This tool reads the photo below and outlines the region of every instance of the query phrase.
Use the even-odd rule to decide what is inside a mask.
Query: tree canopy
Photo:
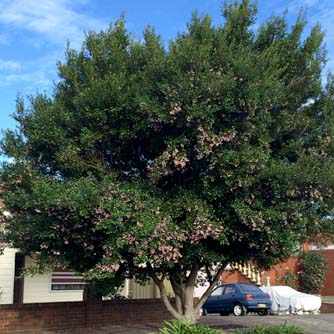
[[[65,62],[58,64],[59,77],[52,98],[40,93],[30,97],[28,103],[19,96],[15,116],[18,129],[5,131],[1,144],[2,152],[10,158],[3,166],[1,174],[6,208],[15,214],[5,220],[7,238],[26,254],[38,253],[41,263],[56,259],[85,274],[96,292],[106,294],[131,276],[143,281],[151,277],[159,288],[164,302],[175,317],[193,318],[193,312],[199,309],[214,286],[227,263],[251,260],[260,266],[267,267],[288,257],[297,245],[312,237],[333,235],[332,216],[334,199],[333,121],[334,85],[330,74],[325,86],[322,82],[322,73],[326,60],[322,31],[317,24],[304,39],[305,17],[301,14],[293,25],[289,26],[285,16],[273,16],[255,31],[256,6],[248,0],[223,4],[221,25],[213,26],[209,16],[193,15],[186,32],[180,33],[166,47],[152,26],[146,29],[141,40],[135,40],[126,29],[123,17],[105,31],[88,33],[80,51],[67,48]],[[210,287],[194,309],[192,298],[194,285],[199,270],[210,269],[214,264],[216,270]],[[163,282],[169,278],[176,297],[176,307],[170,305]]]

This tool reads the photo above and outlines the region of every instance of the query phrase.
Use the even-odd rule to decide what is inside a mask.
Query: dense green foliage
[[[224,332],[220,330],[214,329],[202,324],[194,324],[189,322],[185,320],[173,320],[171,321],[166,321],[164,322],[164,326],[160,329],[160,333],[163,334],[223,334]]]
[[[319,252],[315,251],[310,251],[302,254],[300,258],[299,265],[300,274],[299,275],[299,284],[300,288],[303,292],[310,293],[314,293],[319,294],[324,285],[327,269],[328,271],[328,262],[327,257],[323,254]]]
[[[239,3],[224,4],[222,26],[212,26],[210,17],[193,16],[186,31],[170,42],[167,49],[152,28],[146,28],[142,41],[135,41],[126,30],[122,18],[102,33],[89,32],[80,52],[68,48],[65,62],[58,65],[60,79],[51,98],[41,94],[30,97],[28,105],[19,97],[15,116],[18,127],[16,131],[6,131],[1,146],[2,152],[10,158],[3,167],[1,175],[6,205],[16,215],[6,219],[7,237],[26,254],[38,252],[42,264],[55,259],[85,274],[97,292],[107,293],[129,276],[144,280],[151,277],[159,286],[164,302],[169,304],[163,282],[169,277],[176,295],[176,310],[173,315],[187,315],[193,311],[192,291],[198,271],[216,265],[211,290],[227,262],[253,259],[259,265],[268,266],[289,256],[295,245],[314,235],[330,236],[333,231],[331,220],[322,217],[333,214],[334,161],[333,156],[333,102],[334,85],[330,75],[326,88],[321,83],[321,72],[325,63],[325,51],[322,45],[323,33],[317,25],[302,39],[305,20],[302,15],[291,28],[284,17],[272,17],[255,32],[252,27],[255,22],[256,6],[245,0]],[[204,302],[207,293],[197,306]]]
[[[222,334],[225,332],[218,329],[214,329],[202,324],[193,324],[188,322],[184,320],[173,320],[164,322],[164,326],[160,330],[160,334]],[[268,327],[258,326],[254,328],[244,328],[231,331],[236,334],[303,334],[304,332],[302,329],[296,326],[289,326],[285,324],[279,324],[274,326]]]
[[[301,328],[294,326],[288,326],[285,324],[281,324],[271,327],[261,327],[242,329],[238,329],[233,331],[233,333],[238,334],[303,334],[304,332]]]
[[[290,269],[286,269],[285,272],[282,277],[279,278],[279,281],[282,282],[282,285],[286,285],[295,289],[295,290],[299,290],[299,275],[292,270]]]

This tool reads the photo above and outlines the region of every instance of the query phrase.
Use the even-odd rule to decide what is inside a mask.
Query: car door
[[[232,311],[233,309],[233,305],[237,299],[237,289],[235,285],[233,284],[227,284],[225,287],[225,288],[221,297],[220,298],[220,311]]]
[[[218,286],[218,287],[214,289],[209,297],[205,303],[205,307],[208,313],[219,313],[221,308],[221,298],[224,290],[224,286]]]

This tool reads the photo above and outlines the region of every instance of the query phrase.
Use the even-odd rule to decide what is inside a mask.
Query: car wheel
[[[202,316],[206,316],[208,313],[206,309],[204,308],[201,309],[201,314]]]
[[[245,315],[245,311],[243,306],[239,303],[236,303],[233,308],[233,314],[236,316],[243,316]]]
[[[220,312],[220,315],[223,316],[228,316],[229,314],[229,312]]]
[[[264,316],[268,315],[268,310],[260,310],[262,311],[258,311],[257,314],[260,316]]]

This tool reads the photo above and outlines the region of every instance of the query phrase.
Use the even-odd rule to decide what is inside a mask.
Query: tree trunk
[[[184,307],[183,318],[192,323],[196,322],[196,315],[194,311],[194,300],[193,293],[194,287],[190,288],[186,288],[185,290],[184,297]]]
[[[224,264],[219,268],[214,276],[210,285],[199,301],[194,306],[194,300],[193,293],[198,272],[200,268],[199,264],[195,264],[187,277],[184,272],[179,275],[179,282],[176,282],[175,278],[169,278],[175,295],[175,305],[169,300],[165,286],[165,282],[166,274],[159,278],[152,268],[151,275],[152,279],[158,287],[160,291],[162,301],[174,318],[179,319],[184,319],[192,323],[196,322],[196,314],[199,314],[201,308],[213,289],[217,284],[225,266]],[[180,279],[184,276],[184,281]]]

